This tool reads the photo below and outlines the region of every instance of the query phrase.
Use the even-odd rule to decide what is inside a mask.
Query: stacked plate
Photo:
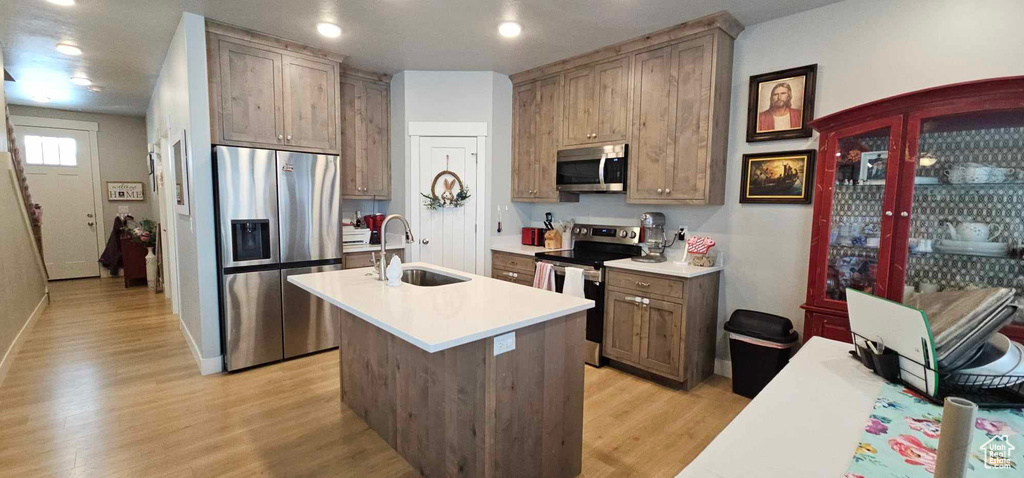
[[[970,387],[987,388],[1000,388],[1013,386],[1024,381],[1024,346],[1010,340],[1004,334],[996,333],[986,344],[977,351],[969,362],[950,376],[949,380],[958,385]]]
[[[960,254],[990,257],[1007,257],[1009,250],[1009,244],[1001,242],[982,242],[960,241],[945,239],[941,239],[934,246],[934,251],[939,253]]]

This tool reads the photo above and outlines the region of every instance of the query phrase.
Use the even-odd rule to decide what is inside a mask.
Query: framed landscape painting
[[[814,100],[817,64],[778,71],[750,77],[747,126],[747,141],[751,142],[811,137],[812,130],[808,123],[813,117]]]
[[[816,151],[812,149],[743,155],[740,195],[740,203],[799,204],[811,204],[814,185],[814,167]]]

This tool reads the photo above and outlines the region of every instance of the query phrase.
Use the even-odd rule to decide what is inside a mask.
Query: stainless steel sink
[[[458,277],[424,269],[404,269],[401,281],[415,286],[430,287],[439,286],[469,281],[471,279]]]

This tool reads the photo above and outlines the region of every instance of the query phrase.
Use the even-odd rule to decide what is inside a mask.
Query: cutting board
[[[932,396],[937,396],[938,378],[934,339],[927,317],[921,310],[852,289],[847,289],[847,299],[851,331],[870,340],[879,341],[887,348],[893,349],[902,356],[900,360],[901,378],[907,383]],[[864,340],[854,337],[859,346],[866,347]],[[931,370],[919,365],[926,364]]]

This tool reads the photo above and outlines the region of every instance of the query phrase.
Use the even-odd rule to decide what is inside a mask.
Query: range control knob
[[[588,233],[588,229],[586,228],[580,228],[580,233],[583,235],[587,235]]]
[[[575,227],[572,229],[572,233],[574,234],[578,234],[580,233],[580,229],[579,227]]]
[[[619,236],[622,238],[626,238],[628,234],[627,231],[623,230],[619,232]]]
[[[636,238],[637,234],[636,231],[630,231],[629,236],[631,239]]]

